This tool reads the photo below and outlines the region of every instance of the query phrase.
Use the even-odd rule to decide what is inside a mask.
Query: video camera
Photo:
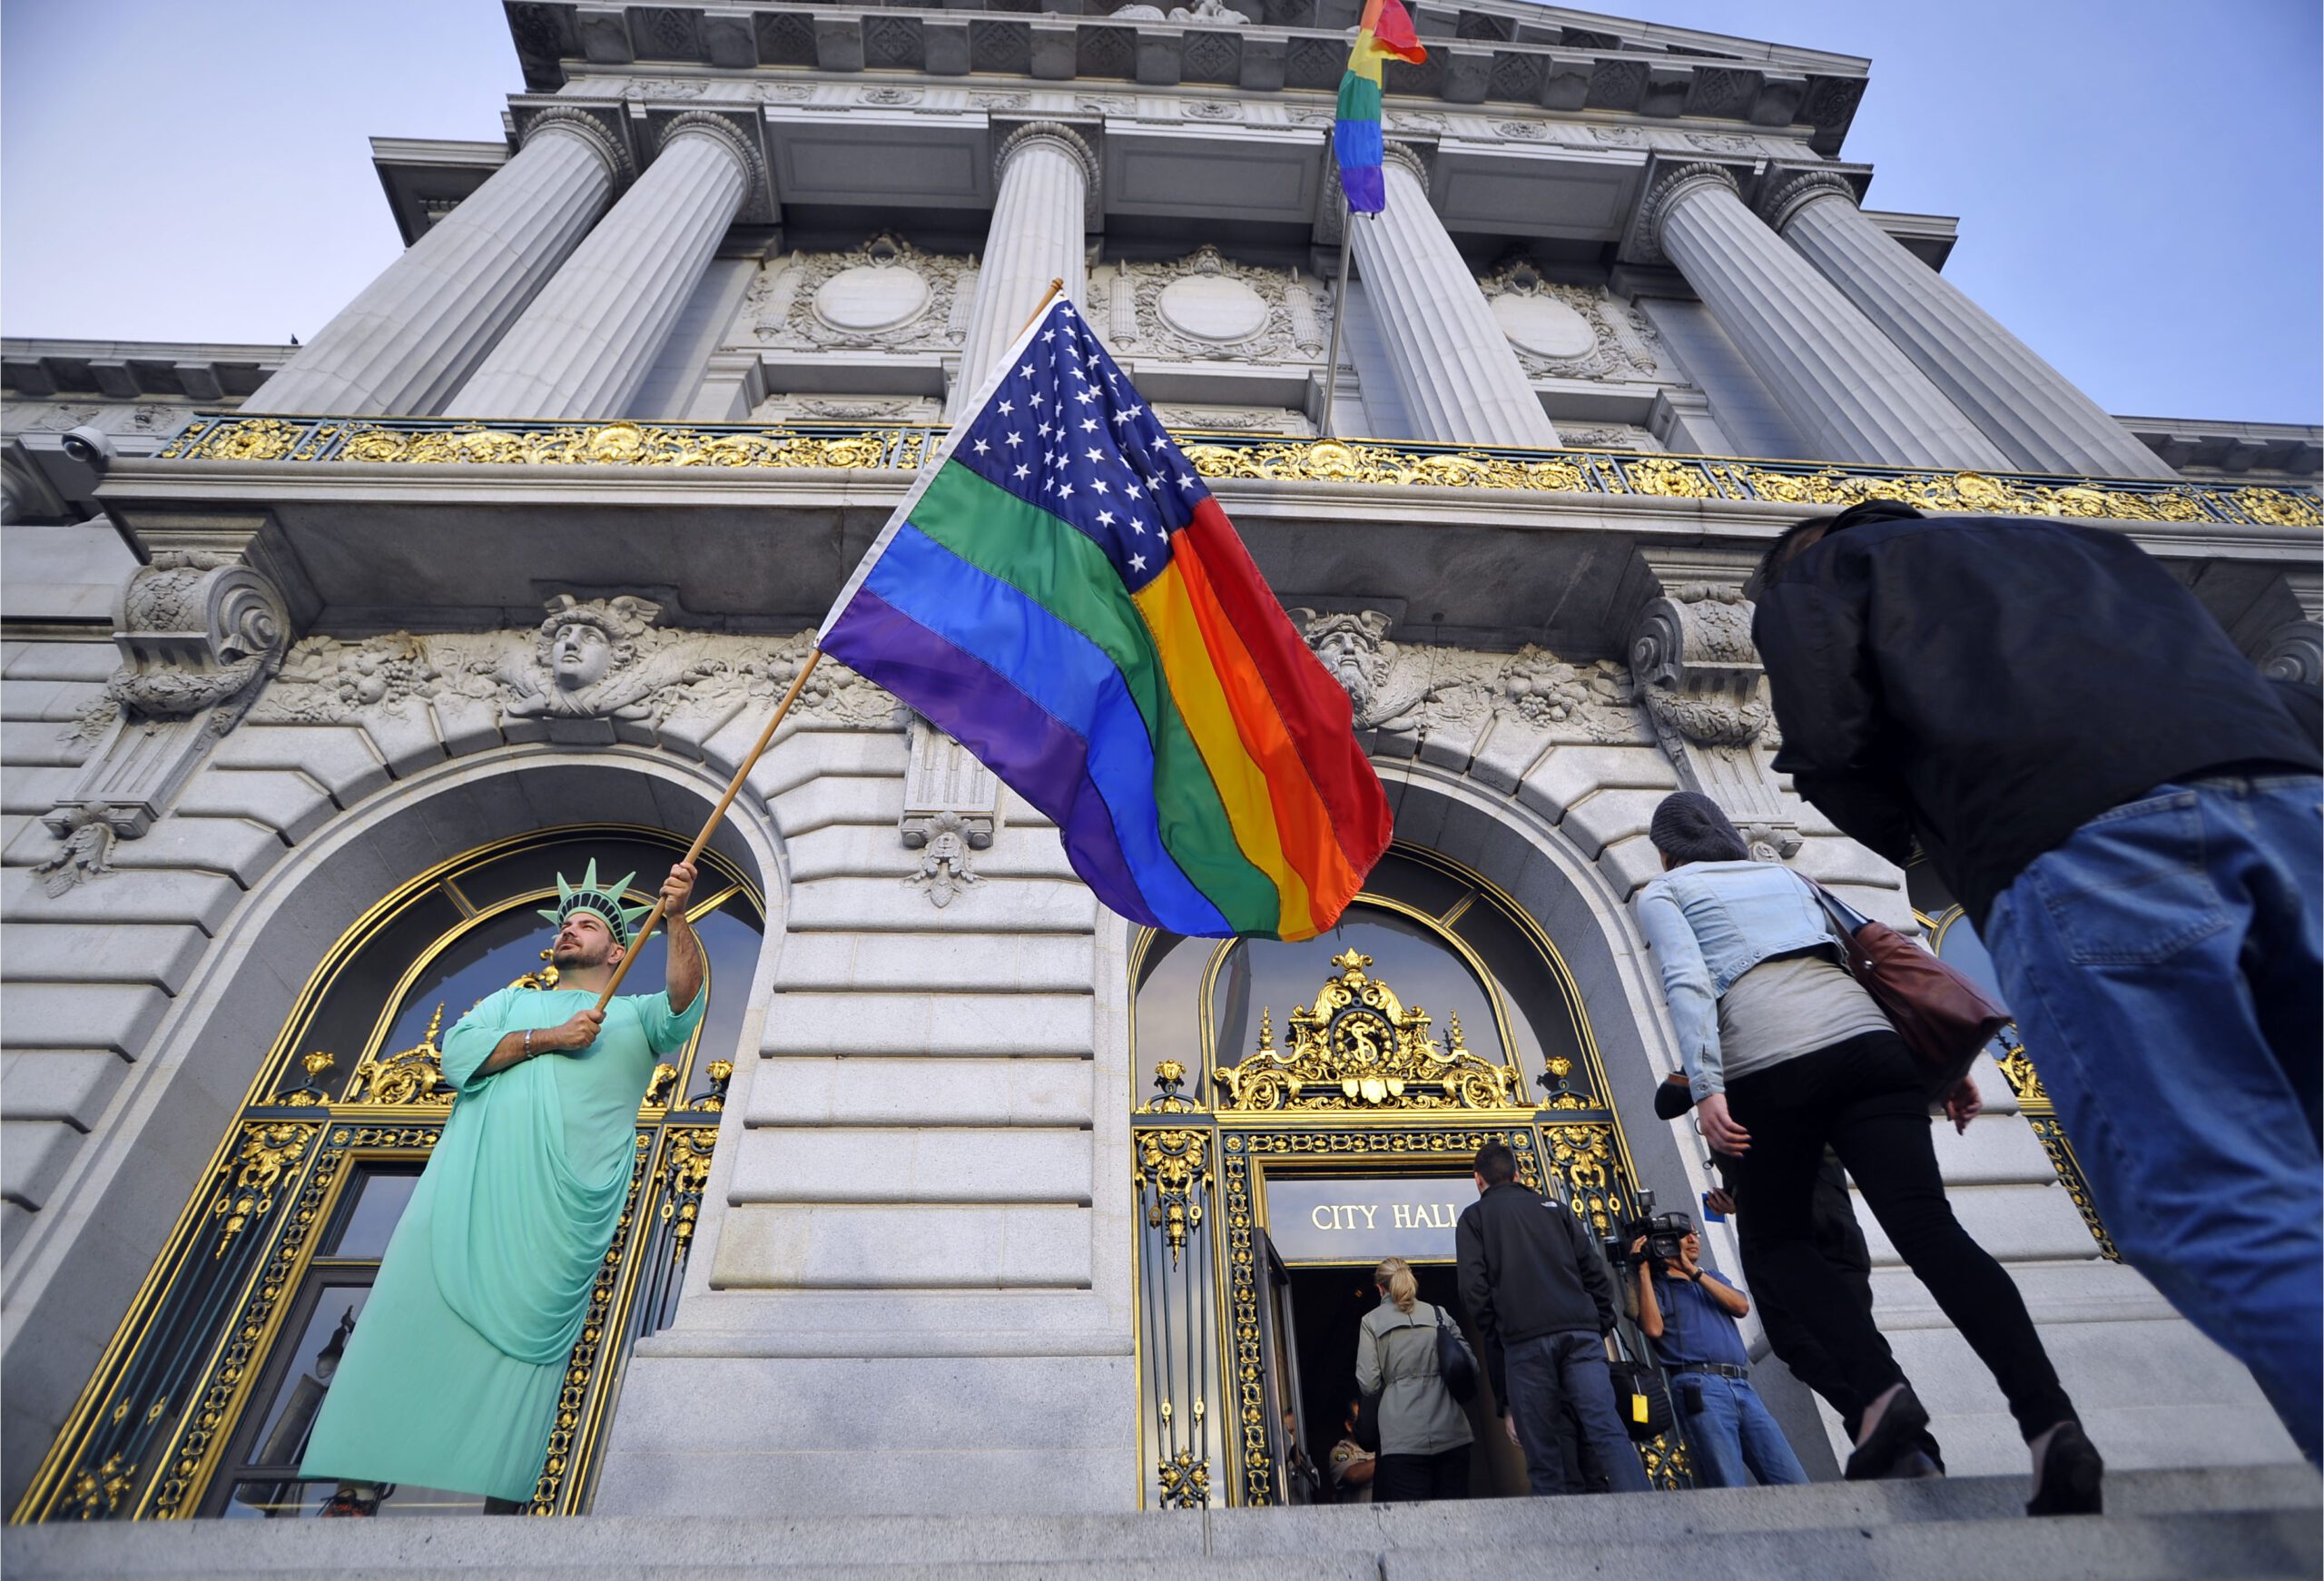
[[[1604,1240],[1606,1259],[1617,1269],[1627,1268],[1641,1262],[1650,1269],[1664,1263],[1676,1264],[1680,1257],[1680,1240],[1695,1230],[1690,1217],[1683,1211],[1655,1212],[1655,1195],[1649,1188],[1639,1191],[1639,1214],[1622,1223],[1618,1234]],[[1646,1244],[1635,1257],[1630,1250],[1631,1244],[1643,1237]]]

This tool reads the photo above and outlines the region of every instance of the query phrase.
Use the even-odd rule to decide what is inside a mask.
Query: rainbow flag
[[[1425,62],[1426,52],[1401,0],[1366,0],[1354,44],[1339,90],[1334,133],[1334,148],[1348,207],[1354,212],[1377,213],[1384,208],[1384,152],[1382,114],[1384,61],[1391,57],[1416,64]]]
[[[1349,697],[1305,647],[1209,491],[1068,301],[1060,299],[1023,332],[859,567],[818,636],[820,647],[928,716],[1057,824],[1072,867],[1108,907],[1132,921],[1183,934],[1306,939],[1333,927],[1388,843],[1391,821],[1381,783],[1354,737]]]

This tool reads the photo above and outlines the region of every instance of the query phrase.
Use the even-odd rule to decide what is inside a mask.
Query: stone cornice
[[[705,5],[624,8],[536,0],[511,8],[510,24],[529,86],[539,92],[564,86],[569,72],[803,69],[829,80],[869,71],[1079,83],[1209,84],[1259,92],[1336,89],[1357,8],[1354,0],[1244,0],[1256,20],[1245,27],[1116,19],[1110,0],[1045,0],[1039,12],[987,9],[980,4],[862,9],[782,8],[745,13]],[[1809,126],[1817,153],[1837,153],[1865,86],[1863,61],[1526,6],[1482,4],[1442,6],[1423,3],[1416,8],[1432,59],[1419,67],[1391,62],[1385,84],[1391,96],[1637,114],[1652,118],[1699,117],[1771,127]]]

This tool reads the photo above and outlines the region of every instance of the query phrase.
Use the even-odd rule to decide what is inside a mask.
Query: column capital
[[[1809,203],[1827,198],[1844,199],[1853,208],[1860,202],[1857,188],[1843,173],[1827,170],[1791,170],[1779,167],[1768,173],[1754,209],[1778,235],[1793,217]]]
[[[1620,252],[1623,262],[1657,266],[1669,262],[1661,244],[1661,226],[1671,210],[1682,198],[1707,188],[1722,186],[1740,198],[1740,186],[1736,172],[1725,165],[1709,161],[1650,167],[1646,193],[1640,201]]]
[[[1063,153],[1079,166],[1085,177],[1085,228],[1098,229],[1102,210],[1100,199],[1102,166],[1095,149],[1080,132],[1062,123],[1043,121],[1019,124],[1004,137],[995,153],[993,169],[996,189],[1003,180],[1009,162],[1023,149],[1044,144]]]
[[[638,170],[626,141],[616,129],[619,124],[615,109],[560,104],[537,108],[524,119],[520,132],[520,143],[529,145],[536,136],[547,132],[558,132],[579,138],[603,158],[617,190],[633,182]]]
[[[737,218],[763,221],[773,218],[769,197],[767,165],[760,152],[754,133],[726,114],[707,108],[682,111],[659,121],[655,128],[655,147],[657,155],[683,136],[699,136],[717,142],[735,156],[744,173],[746,197]]]
[[[1398,165],[1413,175],[1425,193],[1429,190],[1430,175],[1425,157],[1419,148],[1408,143],[1396,142],[1385,143],[1384,163]]]

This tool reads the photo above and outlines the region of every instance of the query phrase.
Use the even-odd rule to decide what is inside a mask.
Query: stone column
[[[722,238],[763,176],[760,155],[736,124],[711,112],[689,111],[666,123],[656,158],[539,294],[446,410],[456,416],[543,420],[623,416],[701,280]]]
[[[1100,164],[1089,144],[1073,130],[1051,122],[1022,125],[1006,138],[996,158],[997,199],[979,272],[974,304],[947,411],[956,411],[973,396],[992,364],[1021,329],[1054,278],[1064,280],[1066,292],[1078,304],[1087,304],[1088,291],[1084,235],[1096,222]]]
[[[1385,166],[1386,206],[1378,216],[1350,218],[1354,254],[1417,440],[1535,447],[1555,447],[1560,440],[1481,290],[1429,202],[1423,168],[1410,149],[1392,145]]]
[[[1850,302],[1742,203],[1730,173],[1716,164],[1679,167],[1656,183],[1640,213],[1643,233],[1678,267],[1819,456],[1836,462],[2008,470],[2012,461]]]
[[[430,412],[463,383],[505,330],[604,213],[619,184],[634,174],[629,154],[603,123],[578,107],[553,107],[532,118],[519,153],[409,248],[241,405],[241,411],[391,415]]]
[[[2175,477],[2176,473],[2093,401],[1946,279],[1925,264],[1861,212],[1853,188],[1835,173],[1811,171],[1777,183],[1759,206],[1769,225],[1838,289],[2022,469],[2032,471],[2140,477]]]

